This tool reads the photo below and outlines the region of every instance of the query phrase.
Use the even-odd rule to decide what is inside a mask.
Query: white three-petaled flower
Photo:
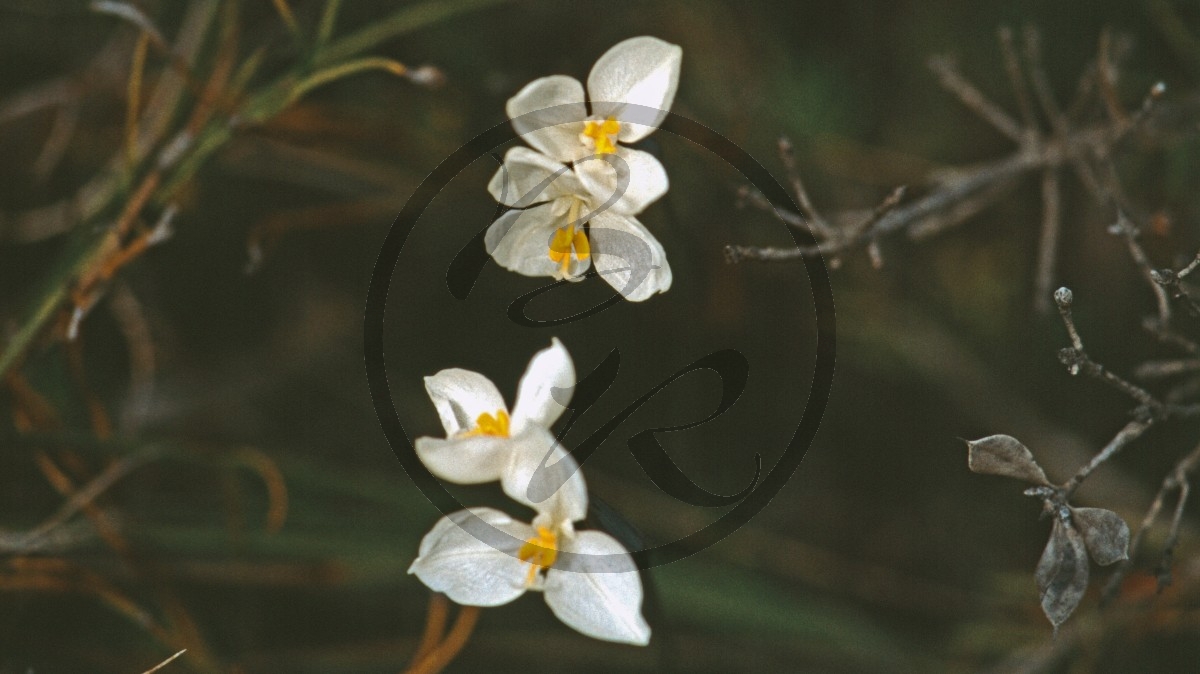
[[[539,152],[515,147],[506,154],[504,164],[489,184],[489,191],[502,204],[522,209],[506,212],[491,226],[484,241],[489,252],[501,266],[524,275],[576,279],[594,262],[598,272],[629,301],[640,301],[670,288],[672,277],[661,245],[634,216],[667,191],[669,181],[661,164],[649,153],[622,146],[648,136],[664,120],[677,88],[682,49],[653,37],[638,37],[620,42],[599,58],[587,79],[592,111],[589,116],[582,83],[571,77],[559,75],[536,79],[507,102],[507,111],[518,133]]]
[[[576,531],[573,525],[587,514],[587,490],[575,461],[562,448],[555,448],[554,463],[537,470],[545,455],[532,456],[513,486],[530,493],[554,489],[553,494],[533,505],[538,512],[531,524],[519,522],[499,510],[477,507],[440,519],[421,542],[418,557],[408,570],[434,591],[445,593],[452,601],[465,605],[494,606],[508,603],[529,590],[542,591],[551,610],[562,622],[586,635],[603,640],[643,645],[649,642],[650,629],[641,614],[643,592],[636,565],[626,549],[613,537],[595,530]]]
[[[526,494],[527,484],[517,485],[515,481],[529,481],[524,468],[530,461],[540,462],[557,444],[549,428],[561,415],[576,383],[573,362],[559,339],[553,338],[551,346],[535,354],[520,381],[515,403],[511,412],[494,384],[485,375],[458,368],[443,370],[425,379],[426,389],[437,410],[446,433],[446,438],[421,437],[415,441],[415,450],[422,462],[435,476],[453,483],[470,484],[500,481],[507,494],[526,505],[535,505]]]

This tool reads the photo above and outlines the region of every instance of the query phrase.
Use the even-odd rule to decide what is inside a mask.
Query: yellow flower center
[[[521,561],[528,562],[530,566],[526,582],[527,587],[533,583],[537,573],[542,570],[548,570],[553,564],[557,556],[557,535],[550,529],[539,525],[536,535],[527,540],[518,551],[518,557]]]
[[[602,122],[591,120],[587,121],[582,136],[591,140],[596,153],[601,155],[616,152],[615,139],[620,130],[620,124],[611,115]]]
[[[586,235],[581,228],[576,228],[574,223],[557,229],[550,243],[548,254],[549,259],[559,264],[563,275],[567,275],[572,253],[577,260],[586,260],[590,255],[590,244]]]
[[[488,413],[483,413],[478,416],[476,420],[476,427],[467,433],[467,435],[483,435],[506,438],[509,437],[509,414],[504,410],[498,410],[494,416]]]
[[[565,278],[568,274],[572,251],[576,260],[582,261],[588,259],[590,255],[590,244],[580,222],[579,215],[582,204],[579,199],[572,199],[567,216],[567,225],[556,230],[549,244],[548,255],[549,259],[560,265],[560,274]]]

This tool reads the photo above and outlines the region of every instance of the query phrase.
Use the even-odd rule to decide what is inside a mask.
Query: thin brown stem
[[[1141,127],[1150,116],[1156,104],[1166,92],[1166,86],[1164,82],[1158,82],[1150,88],[1141,105],[1129,121],[1114,138],[1113,143],[1117,143],[1127,135]]]
[[[1070,131],[1064,114],[1055,97],[1047,75],[1043,65],[1041,47],[1041,37],[1037,29],[1031,26],[1026,26],[1024,30],[1024,38],[1025,54],[1030,74],[1030,79],[1035,97],[1055,132],[1061,138],[1066,137]]]
[[[1015,46],[1013,33],[1010,27],[1004,26],[998,30],[998,36],[1005,65],[1005,69],[1027,134],[1036,134],[1037,121],[1031,101],[1030,93],[1020,65],[1020,60]]]
[[[875,207],[867,218],[862,222],[854,226],[856,230],[869,230],[888,214],[895,210],[900,204],[907,192],[907,186],[898,186]]]
[[[58,108],[50,131],[37,158],[32,167],[33,174],[40,181],[44,181],[51,175],[66,153],[79,123],[81,106],[78,101],[73,100],[65,103]]]
[[[102,441],[112,436],[112,421],[102,399],[92,388],[89,384],[85,365],[83,344],[81,340],[72,340],[65,345],[65,352],[71,377],[80,397],[86,406],[91,423],[92,430],[96,437]]]
[[[1170,410],[1145,390],[1125,380],[1089,358],[1074,322],[1072,313],[1073,293],[1064,287],[1055,292],[1054,298],[1063,322],[1071,341],[1071,346],[1060,350],[1058,357],[1072,375],[1083,373],[1100,380],[1135,399],[1140,405],[1136,419],[1131,421],[1099,452],[1066,483],[1061,490],[1064,500],[1068,500],[1085,478],[1099,466],[1141,435],[1157,421],[1165,417]]]
[[[135,47],[130,68],[126,94],[125,146],[127,170],[134,170],[137,159],[137,143],[138,121],[142,96],[141,92],[146,56],[150,40],[150,34],[144,31],[140,35]]]
[[[1034,306],[1041,314],[1049,314],[1050,308],[1051,288],[1055,279],[1059,237],[1061,229],[1061,216],[1059,174],[1055,168],[1048,167],[1043,170],[1041,187],[1043,203],[1043,212],[1042,225],[1035,276],[1035,285]]]
[[[1200,345],[1193,340],[1172,330],[1167,326],[1161,325],[1158,319],[1154,317],[1147,317],[1142,326],[1163,343],[1171,345],[1193,355],[1200,355]]]
[[[1075,325],[1072,312],[1073,300],[1073,292],[1068,288],[1064,287],[1057,290],[1054,294],[1054,299],[1067,332],[1073,349],[1081,353],[1084,349],[1082,340]]]
[[[928,67],[936,74],[942,87],[954,95],[968,108],[998,131],[1018,144],[1023,143],[1025,135],[1021,128],[1011,116],[988,98],[964,77],[959,73],[952,59],[943,56],[930,58],[927,62]]]
[[[995,187],[1009,182],[1030,168],[1058,162],[1058,149],[1051,147],[1038,154],[1020,151],[1009,157],[977,167],[943,183],[941,187],[916,200],[889,210],[872,226],[853,231],[841,232],[841,236],[810,246],[780,248],[731,245],[726,247],[726,257],[731,263],[746,260],[773,261],[795,260],[807,256],[830,256],[867,243],[881,236],[921,224],[931,218],[936,218],[985,193],[997,196],[1002,192],[995,191]]]
[[[55,514],[38,526],[24,535],[20,541],[19,548],[35,549],[42,540],[80,511],[91,506],[94,501],[122,478],[144,463],[145,458],[141,456],[128,456],[115,461],[80,490],[74,492]]]
[[[1181,476],[1177,475],[1178,493],[1176,505],[1166,540],[1164,544],[1162,555],[1156,573],[1159,591],[1172,584],[1173,580],[1171,570],[1174,552],[1179,540],[1179,533],[1184,511],[1190,492],[1190,484],[1187,480],[1185,475]]]
[[[789,226],[801,229],[808,229],[813,220],[807,219],[802,215],[774,205],[759,191],[749,186],[744,186],[738,191],[739,206],[745,203],[761,210],[769,212],[776,216],[780,221]]]
[[[1071,131],[1067,116],[1062,109],[1054,95],[1053,90],[1043,64],[1041,48],[1041,36],[1033,26],[1026,26],[1024,33],[1025,52],[1030,74],[1030,78],[1035,96],[1045,115],[1049,120],[1055,136],[1061,143],[1071,136]],[[1103,191],[1092,169],[1078,153],[1072,152],[1069,158],[1077,176],[1091,194],[1099,198],[1103,197]],[[1070,146],[1066,149],[1073,150],[1075,146]]]
[[[1110,56],[1111,48],[1111,29],[1106,28],[1101,33],[1099,40],[1097,63],[1099,90],[1107,113],[1111,121],[1120,126],[1128,125],[1129,119],[1120,101],[1116,86],[1117,78],[1117,69]]]
[[[829,239],[836,235],[836,231],[820,214],[815,207],[803,183],[795,162],[794,147],[790,140],[786,137],[781,137],[778,142],[779,154],[784,166],[801,214],[808,222],[802,226],[811,226],[815,233],[822,239]]]
[[[1161,287],[1172,299],[1181,300],[1194,316],[1200,316],[1200,304],[1190,291],[1182,284],[1178,273],[1169,269],[1153,270],[1149,274],[1152,282]]]
[[[1070,498],[1082,483],[1093,471],[1143,434],[1153,424],[1153,420],[1134,420],[1127,423],[1104,447],[1063,486],[1062,491],[1066,500]]]
[[[455,623],[443,642],[437,646],[418,663],[406,670],[405,674],[436,674],[444,669],[458,654],[468,641],[480,614],[480,608],[475,606],[462,606],[459,611]]]
[[[282,20],[294,37],[300,37],[301,30],[297,20],[287,0],[272,0],[274,7]]]
[[[1140,379],[1158,379],[1196,372],[1200,371],[1200,359],[1178,359],[1162,361],[1148,361],[1141,364],[1134,369],[1134,376]]]
[[[1164,506],[1166,498],[1174,491],[1180,490],[1200,463],[1200,444],[1188,454],[1178,461],[1173,470],[1164,479],[1160,488],[1131,540],[1127,559],[1122,561],[1107,583],[1102,594],[1102,603],[1107,604],[1117,596],[1121,584],[1131,569],[1135,557],[1148,530],[1154,525]],[[1173,540],[1169,537],[1168,541],[1173,546],[1178,537],[1178,531],[1182,516],[1182,508],[1186,497],[1178,499],[1171,528],[1175,536]]]
[[[1164,406],[1149,392],[1117,375],[1103,365],[1092,360],[1085,352],[1072,348],[1065,348],[1059,351],[1059,359],[1066,366],[1072,375],[1082,373],[1099,380],[1134,399],[1145,409],[1145,413],[1153,417],[1161,416],[1165,410]]]
[[[1198,254],[1186,267],[1176,272],[1178,278],[1181,279],[1185,278],[1193,272],[1198,267],[1200,267],[1200,254]]]
[[[1154,279],[1155,272],[1146,254],[1138,242],[1139,231],[1123,211],[1118,211],[1117,220],[1110,229],[1112,233],[1120,235],[1126,240],[1130,255],[1154,293],[1157,304],[1159,323],[1164,326],[1169,324],[1171,316],[1170,302],[1166,289]]]
[[[445,596],[440,593],[433,593],[430,597],[425,627],[414,656],[413,663],[417,663],[424,659],[442,639],[448,615],[449,603]]]

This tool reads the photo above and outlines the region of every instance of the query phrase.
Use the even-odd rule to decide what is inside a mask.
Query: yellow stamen
[[[572,248],[574,229],[573,224],[566,227],[558,228],[555,233],[549,246],[548,256],[552,261],[566,263],[569,259]]]
[[[467,435],[484,435],[498,437],[509,437],[509,414],[504,410],[498,410],[494,416],[488,413],[483,413],[478,416],[476,420],[476,428],[468,432]]]
[[[620,124],[611,115],[602,122],[592,120],[586,121],[583,136],[589,138],[593,141],[596,154],[608,154],[616,151],[615,138],[620,130]]]
[[[581,229],[574,233],[572,242],[576,257],[580,261],[588,259],[590,255],[590,244],[588,238]]]
[[[580,202],[576,199],[570,206],[567,226],[558,228],[554,234],[549,245],[548,256],[551,261],[559,264],[562,276],[567,276],[572,252],[577,260],[582,261],[590,258],[590,243],[582,227],[578,225]]]
[[[549,259],[560,265],[562,275],[567,276],[573,251],[575,259],[582,261],[588,259],[590,255],[590,244],[582,228],[577,229],[573,224],[557,229],[550,243],[548,253]]]
[[[553,531],[543,526],[538,526],[536,535],[526,541],[518,551],[518,559],[531,564],[526,581],[527,586],[532,585],[537,573],[541,570],[548,570],[553,564],[557,556],[557,537]]]

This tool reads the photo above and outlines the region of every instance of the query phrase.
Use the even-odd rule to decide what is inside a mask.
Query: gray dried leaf
[[[968,463],[970,470],[977,473],[998,475],[1015,478],[1041,485],[1050,485],[1043,470],[1034,459],[1029,449],[1013,437],[1006,435],[993,435],[974,441],[968,441],[969,454]]]
[[[1130,530],[1122,518],[1113,511],[1099,508],[1072,508],[1072,516],[1075,526],[1081,533],[1088,551],[1095,562],[1100,565],[1105,566],[1128,558],[1128,550],[1130,539]]]
[[[1043,611],[1056,630],[1071,614],[1081,601],[1087,588],[1089,572],[1087,549],[1082,536],[1066,519],[1055,518],[1051,535],[1036,570],[1035,577],[1040,594]]]

